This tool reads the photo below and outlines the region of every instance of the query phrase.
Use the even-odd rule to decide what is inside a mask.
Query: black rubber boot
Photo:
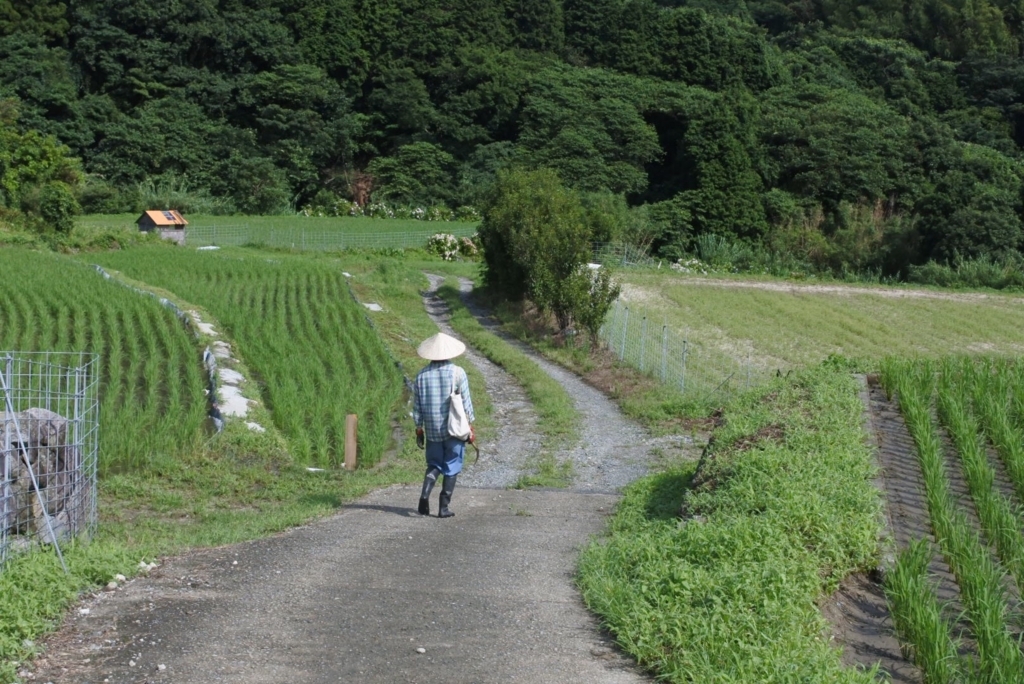
[[[418,513],[422,515],[430,515],[429,498],[437,478],[440,474],[439,470],[433,467],[428,467],[424,480],[418,507]]]
[[[457,474],[450,476],[445,476],[441,494],[440,495],[440,508],[438,518],[444,518],[452,517],[456,514],[448,509],[456,484]]]

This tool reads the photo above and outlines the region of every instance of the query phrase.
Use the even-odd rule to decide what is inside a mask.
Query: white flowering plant
[[[473,258],[472,257],[477,257],[480,251],[478,233],[471,237],[462,237],[459,241],[459,251],[462,256]]]
[[[362,207],[356,202],[343,199],[338,199],[324,204],[315,203],[306,206],[299,211],[300,215],[310,217],[366,216],[375,218],[400,219],[410,219],[428,221],[449,221],[472,222],[481,220],[481,214],[476,208],[469,206],[460,206],[455,212],[443,205],[426,206],[390,205],[384,202],[374,202]]]
[[[708,265],[695,258],[688,259],[680,259],[670,265],[671,268],[682,273],[707,275],[709,271]]]
[[[446,261],[452,261],[460,254],[460,241],[454,235],[445,233],[438,233],[431,236],[427,242],[427,250],[439,256]]]

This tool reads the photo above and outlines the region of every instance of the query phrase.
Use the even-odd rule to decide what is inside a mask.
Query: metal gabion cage
[[[91,534],[95,531],[98,451],[99,383],[98,358],[93,354],[81,353],[0,351],[0,569],[14,555],[40,544],[55,545],[59,555],[61,542],[72,538]]]

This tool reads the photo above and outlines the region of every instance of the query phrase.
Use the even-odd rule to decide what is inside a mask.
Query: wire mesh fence
[[[392,232],[346,232],[335,229],[298,226],[287,228],[264,226],[251,226],[247,224],[231,225],[190,226],[186,232],[186,245],[198,247],[205,246],[232,246],[253,245],[300,250],[327,251],[350,249],[374,249],[391,248],[398,249],[424,247],[431,236],[440,233],[448,233],[460,237],[471,237],[476,231],[475,226],[449,226],[438,222],[433,228],[416,231]]]
[[[671,329],[664,318],[653,316],[643,308],[616,300],[605,324],[600,331],[601,339],[620,360],[678,390],[686,396],[701,401],[727,398],[736,391],[743,390],[765,381],[771,377],[770,372],[755,365],[750,358],[738,359]]]
[[[594,243],[592,247],[592,262],[615,268],[661,268],[663,263],[668,264],[666,260],[652,257],[643,249],[627,243]]]
[[[81,353],[0,351],[0,514],[0,569],[12,555],[41,543],[54,545],[60,555],[60,541],[94,532],[96,522],[96,495],[98,452],[98,358],[93,354]]]

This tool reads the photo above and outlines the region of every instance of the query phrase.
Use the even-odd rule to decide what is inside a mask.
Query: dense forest
[[[748,246],[836,271],[903,273],[909,265],[962,259],[1019,260],[1023,248],[1024,0],[830,0],[687,2],[644,0],[67,0],[0,0],[0,200],[7,215],[53,208],[66,187],[85,212],[133,211],[150,197],[174,192],[198,211],[272,213],[348,200],[457,207],[482,204],[498,170],[507,166],[551,167],[603,222],[603,238],[626,237],[673,258],[704,244]]]

